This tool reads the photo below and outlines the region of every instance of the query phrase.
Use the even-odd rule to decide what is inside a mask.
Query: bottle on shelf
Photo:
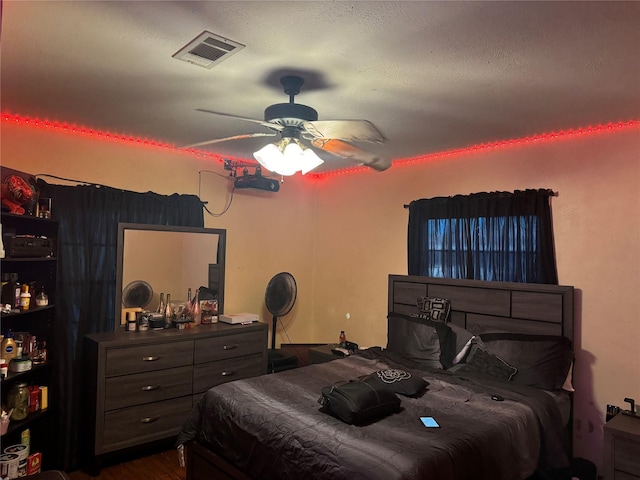
[[[37,295],[35,299],[35,305],[38,307],[43,307],[48,305],[49,301],[48,296],[45,292],[44,287],[41,287],[40,291]]]
[[[13,309],[15,302],[15,291],[18,277],[17,273],[4,273],[3,276],[3,284],[1,294],[1,301],[3,305],[9,304]]]
[[[0,354],[7,364],[9,364],[11,360],[17,356],[17,345],[13,337],[13,332],[10,330],[8,330],[1,344],[1,350]]]
[[[47,345],[45,340],[41,340],[43,341],[38,342],[37,350],[36,354],[32,356],[32,361],[34,365],[43,364],[47,362],[48,354],[47,349]]]
[[[29,310],[30,306],[31,294],[29,290],[29,285],[25,283],[21,286],[20,301],[20,310],[25,311]]]
[[[339,346],[342,348],[344,348],[346,343],[346,336],[344,331],[342,331],[340,332],[339,341]]]
[[[3,305],[9,304],[12,310],[19,309],[20,307],[20,301],[21,287],[18,281],[18,273],[9,273],[5,276],[7,277],[7,282],[3,285],[1,293],[1,301]]]

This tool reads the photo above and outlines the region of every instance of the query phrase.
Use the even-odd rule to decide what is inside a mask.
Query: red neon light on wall
[[[640,120],[631,120],[611,123],[590,127],[572,129],[520,138],[493,142],[408,158],[397,159],[393,161],[393,166],[401,166],[424,162],[441,158],[446,158],[517,146],[523,146],[540,143],[568,139],[577,137],[615,132],[640,126]],[[214,160],[222,163],[226,159],[254,162],[253,159],[238,159],[192,148],[184,149],[171,144],[130,136],[101,131],[60,122],[55,122],[6,113],[2,113],[2,122],[37,128],[49,129],[63,133],[86,136],[101,140],[115,141],[131,145],[136,145],[146,148],[157,148]],[[320,178],[329,176],[360,172],[371,171],[368,167],[359,166],[328,172],[307,174],[306,178]]]
[[[630,120],[632,121],[617,122],[591,127],[572,129],[520,138],[486,143],[478,145],[413,157],[393,160],[393,167],[415,164],[437,159],[446,158],[517,146],[523,146],[553,141],[564,140],[577,137],[615,132],[636,127],[640,127],[640,120]],[[348,173],[371,171],[368,167],[363,166],[359,166],[330,172],[326,172],[314,174],[306,174],[307,177],[321,178],[323,177]]]
[[[171,144],[153,140],[101,131],[90,128],[60,122],[44,120],[18,115],[6,113],[1,113],[2,122],[35,128],[39,128],[57,132],[88,137],[98,140],[114,141],[130,145],[136,145],[145,148],[152,148],[165,150],[183,154],[187,154],[203,158],[208,158],[223,163],[223,159],[228,159],[237,160],[227,155],[221,155],[201,150],[191,149],[192,148],[184,149]]]

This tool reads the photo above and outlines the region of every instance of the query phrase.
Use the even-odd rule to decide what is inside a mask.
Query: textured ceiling
[[[395,159],[558,130],[640,118],[640,2],[476,2],[360,1],[356,2],[192,1],[29,1],[6,0],[2,2],[1,59],[1,111],[68,122],[115,133],[122,133],[182,145],[209,139],[266,130],[258,124],[197,112],[202,108],[262,119],[264,107],[289,100],[277,85],[278,72],[302,72],[309,82],[295,101],[314,107],[322,119],[369,119],[388,138],[384,144],[358,144],[364,148]],[[247,46],[210,70],[171,58],[173,54],[205,29]],[[220,143],[200,148],[244,159],[269,140],[262,138]],[[350,164],[332,158],[324,169],[342,168]]]

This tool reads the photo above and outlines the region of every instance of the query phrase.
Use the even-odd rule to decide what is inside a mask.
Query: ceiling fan
[[[289,102],[270,105],[265,109],[264,120],[256,119],[204,109],[196,109],[202,112],[238,119],[258,124],[267,128],[271,132],[256,132],[209,140],[188,145],[182,148],[188,148],[227,141],[259,137],[280,137],[276,143],[267,145],[253,155],[267,169],[283,175],[291,175],[298,171],[306,173],[324,162],[308,147],[312,147],[369,167],[381,172],[391,166],[391,161],[385,157],[362,149],[347,142],[372,142],[381,143],[385,141],[383,134],[368,120],[318,120],[318,114],[316,110],[308,106],[294,102],[295,95],[299,94],[304,82],[303,78],[293,75],[287,75],[280,78],[280,82],[289,98]]]

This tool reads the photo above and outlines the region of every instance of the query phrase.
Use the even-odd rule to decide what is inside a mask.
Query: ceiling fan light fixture
[[[324,162],[314,151],[310,149],[305,149],[302,154],[301,165],[301,171],[303,175],[323,164]]]
[[[286,138],[275,144],[269,144],[254,153],[254,157],[263,167],[272,172],[285,176],[290,176],[299,171],[305,174],[325,162],[310,149],[305,149],[296,138]]]

